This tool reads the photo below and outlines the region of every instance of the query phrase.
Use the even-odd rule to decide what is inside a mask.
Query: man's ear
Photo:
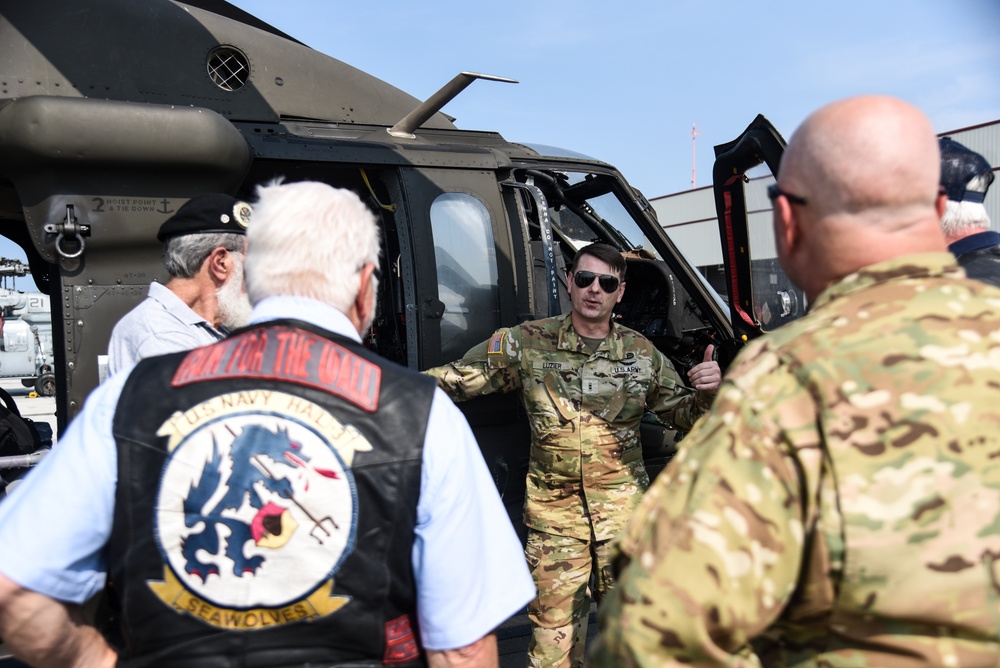
[[[360,280],[358,293],[355,299],[354,306],[354,310],[357,315],[359,334],[365,323],[369,321],[372,311],[375,307],[375,301],[373,293],[374,286],[372,276],[374,272],[374,264],[368,262],[360,271]]]
[[[943,218],[945,212],[947,207],[948,196],[944,193],[939,193],[935,202],[935,207],[937,214],[939,220]]]
[[[216,282],[220,284],[224,283],[232,272],[233,261],[229,252],[225,248],[220,246],[213,249],[205,261],[205,265],[211,278]]]
[[[774,231],[776,245],[779,257],[783,256],[787,258],[797,251],[802,240],[801,222],[795,215],[793,207],[786,197],[775,198],[774,207],[775,227]]]

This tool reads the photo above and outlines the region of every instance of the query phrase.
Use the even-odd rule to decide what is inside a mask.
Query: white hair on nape
[[[267,297],[279,295],[308,297],[325,302],[346,313],[354,302],[360,287],[360,269],[367,263],[379,264],[379,229],[374,215],[353,191],[335,188],[325,183],[307,181],[285,184],[277,180],[257,188],[257,201],[253,205],[253,216],[247,232],[248,246],[245,268],[247,290],[251,303],[256,304]]]
[[[991,222],[984,204],[975,202],[963,201],[959,202],[948,199],[946,205],[946,209],[941,220],[942,231],[949,236],[955,236],[984,229],[989,229]]]

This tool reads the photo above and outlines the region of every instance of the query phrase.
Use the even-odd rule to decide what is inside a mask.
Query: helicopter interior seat
[[[662,344],[682,338],[681,321],[681,309],[677,302],[673,276],[662,262],[643,258],[626,257],[625,291],[622,299],[615,310],[620,323],[638,331],[650,339],[663,350]]]
[[[680,311],[676,303],[676,292],[673,288],[673,277],[661,262],[644,258],[626,257],[626,287],[622,300],[615,310],[618,322],[640,332],[648,338],[669,358],[669,350],[682,335],[679,316]],[[677,443],[684,434],[665,425],[651,413],[647,413],[640,424],[640,439],[647,470],[652,480],[663,469],[676,453]],[[676,366],[677,373],[683,374],[683,369]]]

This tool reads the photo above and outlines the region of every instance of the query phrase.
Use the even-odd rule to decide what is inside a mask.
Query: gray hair
[[[944,233],[950,237],[964,236],[971,233],[990,228],[991,222],[986,209],[983,203],[968,201],[956,201],[949,198],[946,205],[946,209],[941,219],[941,226]],[[991,179],[987,180],[990,175],[982,174],[972,177],[965,186],[967,191],[984,192],[988,189]]]
[[[941,226],[944,233],[950,237],[962,236],[979,231],[990,229],[991,222],[986,209],[982,203],[971,202],[967,201],[957,202],[949,199],[946,204],[946,209],[941,219]]]
[[[245,252],[246,237],[242,234],[224,233],[205,233],[203,234],[190,234],[171,238],[167,243],[164,253],[163,263],[169,275],[178,278],[192,278],[197,274],[205,260],[215,248],[221,247],[231,252]]]
[[[354,192],[317,182],[299,182],[284,184],[278,180],[258,187],[253,219],[247,231],[248,247],[245,268],[246,287],[251,303],[256,304],[270,296],[285,295],[311,298],[328,303],[344,313],[348,312],[360,289],[360,269],[369,262],[379,267],[380,232],[375,216]]]

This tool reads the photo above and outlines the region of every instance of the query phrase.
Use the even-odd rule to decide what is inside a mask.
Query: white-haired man
[[[108,370],[111,375],[146,357],[187,350],[222,339],[227,330],[246,325],[251,309],[244,287],[243,270],[247,226],[251,215],[251,206],[225,193],[210,193],[194,197],[183,205],[159,228],[157,239],[165,245],[163,263],[169,277],[167,284],[151,283],[147,298],[123,317],[115,326],[109,344]]]
[[[374,313],[380,239],[374,216],[354,194],[318,182],[261,186],[248,236],[246,282],[254,309],[250,327],[209,347],[142,360],[130,374],[121,373],[96,390],[55,451],[0,508],[0,543],[19,547],[0,553],[0,637],[27,661],[55,665],[113,665],[116,654],[92,628],[78,624],[78,606],[111,576],[122,600],[123,661],[162,666],[303,666],[364,665],[497,666],[495,629],[535,594],[519,545],[465,418],[429,378],[381,359],[360,344]]]
[[[969,277],[990,283],[1000,287],[1000,234],[990,229],[991,222],[984,204],[985,196],[995,176],[991,167],[984,157],[948,137],[939,139],[941,154],[941,185],[948,197],[941,223],[949,248]]]

